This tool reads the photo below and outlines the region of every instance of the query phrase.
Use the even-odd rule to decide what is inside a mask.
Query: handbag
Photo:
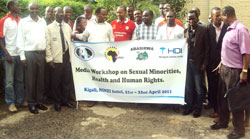
[[[250,83],[247,82],[243,83],[238,82],[236,86],[236,87],[230,89],[226,92],[225,97],[227,98],[229,109],[231,112],[239,110],[249,109],[250,107]]]

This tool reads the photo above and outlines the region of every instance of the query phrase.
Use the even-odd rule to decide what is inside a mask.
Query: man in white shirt
[[[165,24],[160,27],[156,38],[158,40],[163,40],[176,39],[180,39],[184,38],[184,29],[180,26],[176,24],[175,25],[175,20],[176,16],[174,11],[171,10],[166,13],[166,20],[168,24]]]
[[[95,12],[96,14],[96,20],[88,24],[87,25],[85,31],[81,34],[75,34],[76,37],[81,40],[91,42],[113,42],[114,40],[114,38],[112,28],[110,24],[105,21],[106,20],[107,12],[104,8],[100,7],[98,8],[97,8]]]
[[[114,40],[114,38],[112,28],[110,24],[106,22],[107,10],[102,7],[98,7],[95,12],[96,16],[96,17],[95,21],[92,22],[87,24],[85,31],[81,34],[73,34],[72,36],[84,41],[93,42],[113,42]],[[93,102],[89,102],[88,105],[90,107],[94,106],[97,102],[91,101]],[[113,104],[111,103],[105,102],[107,103],[103,103],[108,107],[113,107]]]
[[[37,2],[31,2],[28,7],[29,13],[30,13],[28,17],[22,19],[18,25],[17,46],[19,48],[19,52],[23,66],[25,70],[25,84],[27,96],[28,104],[30,112],[34,114],[38,114],[38,109],[43,110],[47,110],[47,106],[46,108],[42,103],[44,88],[44,79],[45,53],[46,43],[45,34],[46,24],[45,20],[39,17],[38,15],[39,7]]]
[[[4,22],[3,27],[3,34],[5,38],[6,45],[1,45],[2,50],[4,51],[5,57],[4,65],[5,67],[5,83],[6,81],[5,88],[5,100],[9,108],[10,113],[11,112],[16,112],[17,110],[16,105],[20,105],[24,104],[24,91],[23,74],[23,70],[19,54],[17,53],[17,49],[16,44],[17,34],[18,24],[20,20],[20,18],[18,15],[20,11],[19,3],[15,0],[11,0],[7,2],[7,7],[9,11],[10,12],[6,15],[8,16]]]

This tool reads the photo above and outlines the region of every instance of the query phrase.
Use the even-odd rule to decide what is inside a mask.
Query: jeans
[[[203,88],[205,78],[204,71],[201,71],[199,67],[197,67],[194,63],[190,62],[188,62],[187,67],[186,83],[185,92],[185,96],[186,108],[190,109],[194,109],[193,108],[198,111],[201,111],[202,109],[202,105],[204,101],[205,91],[204,86]]]
[[[12,56],[12,62],[14,62],[10,64],[6,59],[4,60],[5,72],[5,100],[8,105],[9,106],[15,104],[23,104],[24,102],[24,83],[23,78],[24,80],[23,69],[22,64],[19,56]]]

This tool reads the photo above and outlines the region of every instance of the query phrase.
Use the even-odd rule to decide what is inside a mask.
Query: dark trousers
[[[45,76],[44,74],[45,78],[44,76],[45,80],[45,90],[44,94],[43,99],[46,100],[49,98],[53,98],[51,90],[51,70],[49,66],[49,63],[45,63]]]
[[[193,109],[194,106],[195,110],[201,111],[202,110],[202,106],[204,99],[205,94],[204,83],[205,78],[204,71],[201,71],[198,66],[197,66],[193,63],[192,62],[188,62],[187,67],[186,83],[185,92],[185,96],[186,108],[189,109]]]
[[[216,72],[212,72],[213,69],[208,69],[207,71],[208,87],[208,100],[209,104],[211,104],[214,110],[214,112],[216,112],[217,114],[218,110],[218,106],[217,102],[218,90],[219,74]]]
[[[25,69],[25,85],[26,89],[27,99],[29,105],[34,105],[38,103],[42,103],[43,96],[44,90],[44,73],[45,55],[45,51],[25,51],[25,54],[27,66]]]
[[[54,69],[51,69],[51,87],[53,95],[54,100],[56,104],[68,103],[70,100],[70,94],[72,83],[72,74],[71,65],[69,59],[69,54],[67,51],[63,56],[63,63],[54,63],[55,67]]]
[[[228,125],[227,124],[229,123],[230,113],[229,111],[227,99],[224,96],[227,91],[228,90],[236,86],[240,78],[241,69],[235,69],[227,67],[223,65],[222,66],[220,72],[219,84],[218,95],[218,107],[219,113],[220,123]],[[244,123],[243,125],[244,117],[244,110],[240,110],[232,112],[233,117],[233,121],[234,131],[240,134],[244,134],[245,132]]]

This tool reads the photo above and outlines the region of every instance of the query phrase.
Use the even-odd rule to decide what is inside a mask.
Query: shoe
[[[10,110],[8,111],[15,113],[13,112],[17,112],[17,109],[15,105],[13,104],[11,104],[8,109]]]
[[[89,102],[88,102],[87,106],[90,107],[92,107],[98,103],[95,101],[91,101]]]
[[[245,136],[244,134],[239,134],[233,131],[233,132],[228,135],[227,136],[228,139],[238,139]]]
[[[36,107],[37,108],[41,110],[48,110],[48,108],[42,104],[37,104]]]
[[[193,117],[193,118],[197,118],[201,116],[201,111],[200,110],[196,110],[195,112],[194,110]]]
[[[61,110],[61,105],[60,104],[56,104],[55,103],[54,108],[57,112],[60,112]]]
[[[105,104],[108,108],[112,108],[113,107],[113,103],[109,102],[104,102],[104,106]]]
[[[34,114],[38,114],[38,112],[37,108],[33,105],[31,106],[29,106],[29,111]]]
[[[69,108],[75,108],[75,106],[69,102],[68,103],[64,103],[63,106],[67,106]]]
[[[210,116],[208,117],[213,118],[217,118],[218,117],[218,113],[212,113],[208,115]]]
[[[185,109],[182,114],[183,115],[188,115],[193,112],[192,111],[191,109]]]
[[[218,123],[220,121],[218,116],[217,118],[215,118],[213,122],[216,123]]]
[[[218,122],[218,123],[215,124],[209,127],[213,130],[215,130],[223,128],[228,128],[228,125],[222,124]]]

